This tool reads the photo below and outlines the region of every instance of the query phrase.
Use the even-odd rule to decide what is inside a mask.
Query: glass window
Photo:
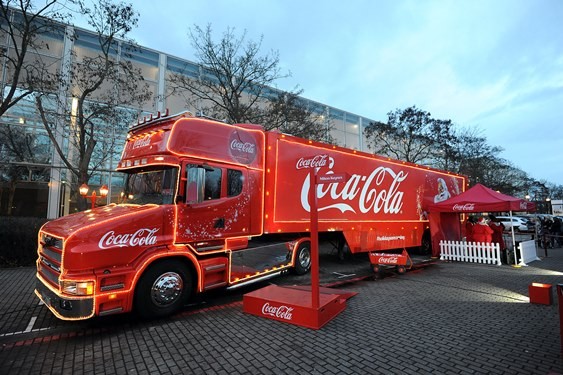
[[[330,133],[330,134],[334,140],[336,145],[343,145],[346,143],[346,139],[345,132],[339,130],[333,129],[332,129]]]
[[[346,142],[345,147],[352,149],[358,150],[360,149],[359,140],[359,135],[354,134],[346,133]]]
[[[347,133],[356,134],[356,135],[359,134],[359,125],[355,123],[346,123],[346,127],[345,129]]]
[[[123,199],[123,203],[136,204],[172,204],[173,200],[176,183],[177,172],[177,168],[169,168],[155,169],[136,171],[138,172],[129,174],[126,183]]]
[[[221,169],[217,168],[205,168],[205,181],[204,196],[204,200],[219,199],[221,196],[221,177],[222,173]]]
[[[238,195],[242,192],[243,188],[243,176],[242,171],[227,169],[227,197],[233,197]]]

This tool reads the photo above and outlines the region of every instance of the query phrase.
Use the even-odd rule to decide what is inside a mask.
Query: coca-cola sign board
[[[451,194],[456,196],[463,185],[462,178],[455,176],[446,176],[428,169],[411,165],[398,161],[322,148],[313,148],[309,145],[283,141],[278,143],[278,148],[275,168],[277,176],[275,184],[275,222],[294,222],[298,215],[303,221],[308,219],[310,210],[309,191],[312,173],[317,173],[316,190],[319,220],[357,221],[386,220],[420,220],[425,202],[432,202],[438,193],[436,182],[440,177],[447,185]],[[343,172],[347,177],[342,178]]]

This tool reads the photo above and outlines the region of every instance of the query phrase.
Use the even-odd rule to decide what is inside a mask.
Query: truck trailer
[[[338,240],[339,253],[383,252],[414,247],[426,247],[430,245],[429,224],[424,208],[426,204],[463,191],[467,183],[464,176],[363,152],[296,137],[251,124],[229,124],[184,112],[176,115],[159,114],[145,118],[130,128],[117,170],[128,175],[118,202],[48,221],[39,231],[36,294],[59,319],[71,320],[134,311],[144,317],[162,317],[178,311],[195,294],[218,288],[234,288],[291,270],[298,274],[308,273],[311,263],[309,188],[311,183],[310,174],[316,171],[326,182],[315,185],[318,211],[318,231]]]

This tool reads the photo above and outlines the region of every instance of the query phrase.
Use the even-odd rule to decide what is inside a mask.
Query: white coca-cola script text
[[[135,140],[133,144],[133,149],[144,147],[149,145],[151,141],[151,137],[150,135],[146,135],[145,137]]]
[[[396,256],[383,256],[379,258],[378,263],[381,264],[397,264],[398,262],[398,257]]]
[[[250,154],[255,154],[255,146],[253,143],[247,142],[242,142],[235,139],[234,138],[231,142],[230,146],[232,150],[234,150],[245,153]]]
[[[286,320],[292,320],[292,312],[294,308],[289,307],[284,305],[278,306],[273,306],[266,302],[262,307],[262,314]]]
[[[296,164],[296,169],[317,168],[318,168],[322,167],[326,165],[328,160],[328,155],[317,155],[313,157],[305,158],[303,157],[298,160]]]
[[[475,209],[475,204],[473,203],[467,203],[465,204],[456,204],[453,206],[453,210],[456,211],[474,211]]]
[[[401,183],[407,178],[408,174],[402,171],[397,172],[388,167],[380,166],[372,171],[369,176],[354,174],[344,183],[319,184],[317,187],[317,197],[320,203],[317,210],[321,211],[333,208],[339,210],[343,213],[349,211],[356,213],[360,212],[364,214],[370,212],[377,213],[381,211],[387,214],[396,214],[400,213],[403,206],[403,199],[404,193],[400,188]],[[308,200],[308,195],[310,184],[310,177],[306,176],[303,182],[301,193],[301,202],[302,206],[306,211],[310,211],[310,206]],[[330,204],[326,205],[322,205],[322,200],[325,196],[330,199]],[[331,170],[327,174],[335,173]]]
[[[160,229],[156,228],[139,228],[135,233],[117,234],[113,231],[110,231],[104,234],[100,239],[98,245],[100,249],[107,249],[115,247],[129,247],[153,245],[157,243],[157,236],[154,234]]]

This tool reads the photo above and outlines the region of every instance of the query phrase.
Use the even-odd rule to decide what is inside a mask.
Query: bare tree
[[[452,124],[450,120],[437,120],[432,118],[430,113],[412,106],[403,110],[397,109],[393,112],[389,112],[387,123],[378,122],[370,123],[364,131],[370,148],[376,153],[414,163],[430,163],[438,157],[440,151],[450,138]]]
[[[266,119],[263,125],[266,130],[276,129],[284,133],[290,134],[299,137],[311,139],[328,143],[334,143],[335,141],[330,134],[330,130],[332,127],[332,122],[327,118],[314,112],[303,99],[299,97],[300,92],[296,93],[287,92],[277,96],[269,100],[267,111]]]
[[[246,41],[246,31],[239,37],[232,28],[227,29],[218,42],[214,41],[211,27],[209,24],[205,29],[195,26],[190,31],[189,36],[201,69],[199,73],[195,76],[187,71],[173,74],[170,80],[173,95],[184,94],[187,105],[208,116],[224,120],[231,123],[254,123],[263,125],[267,129],[277,129],[295,135],[305,136],[319,140],[327,140],[327,122],[318,121],[318,116],[299,99],[302,90],[287,92],[274,89],[273,86],[278,79],[289,77],[290,73],[281,73],[279,66],[279,56],[276,50],[264,55],[261,54],[262,37],[258,42]]]
[[[27,0],[1,0],[0,5],[0,35],[3,39],[0,43],[0,59],[2,66],[1,100],[0,105],[0,116],[21,100],[29,96],[40,87],[44,87],[49,82],[53,83],[55,79],[49,62],[45,61],[38,52],[50,47],[41,39],[41,35],[61,33],[62,28],[60,22],[68,22],[69,14],[67,8],[74,1],[49,0],[42,2]],[[37,2],[40,6],[34,6]]]
[[[121,3],[115,4],[108,0],[103,0],[89,8],[80,2],[81,10],[97,34],[98,48],[96,56],[82,56],[82,60],[75,59],[68,68],[69,76],[59,73],[58,82],[65,95],[55,95],[47,89],[36,95],[35,101],[43,124],[61,160],[76,178],[77,184],[87,183],[92,174],[112,156],[117,134],[124,133],[126,125],[139,115],[133,108],[141,107],[151,96],[148,86],[143,80],[141,71],[132,64],[127,52],[136,48],[132,41],[122,41],[137,24],[138,16],[130,4]],[[68,147],[71,152],[65,149],[66,142]],[[67,109],[60,112],[60,108]]]

